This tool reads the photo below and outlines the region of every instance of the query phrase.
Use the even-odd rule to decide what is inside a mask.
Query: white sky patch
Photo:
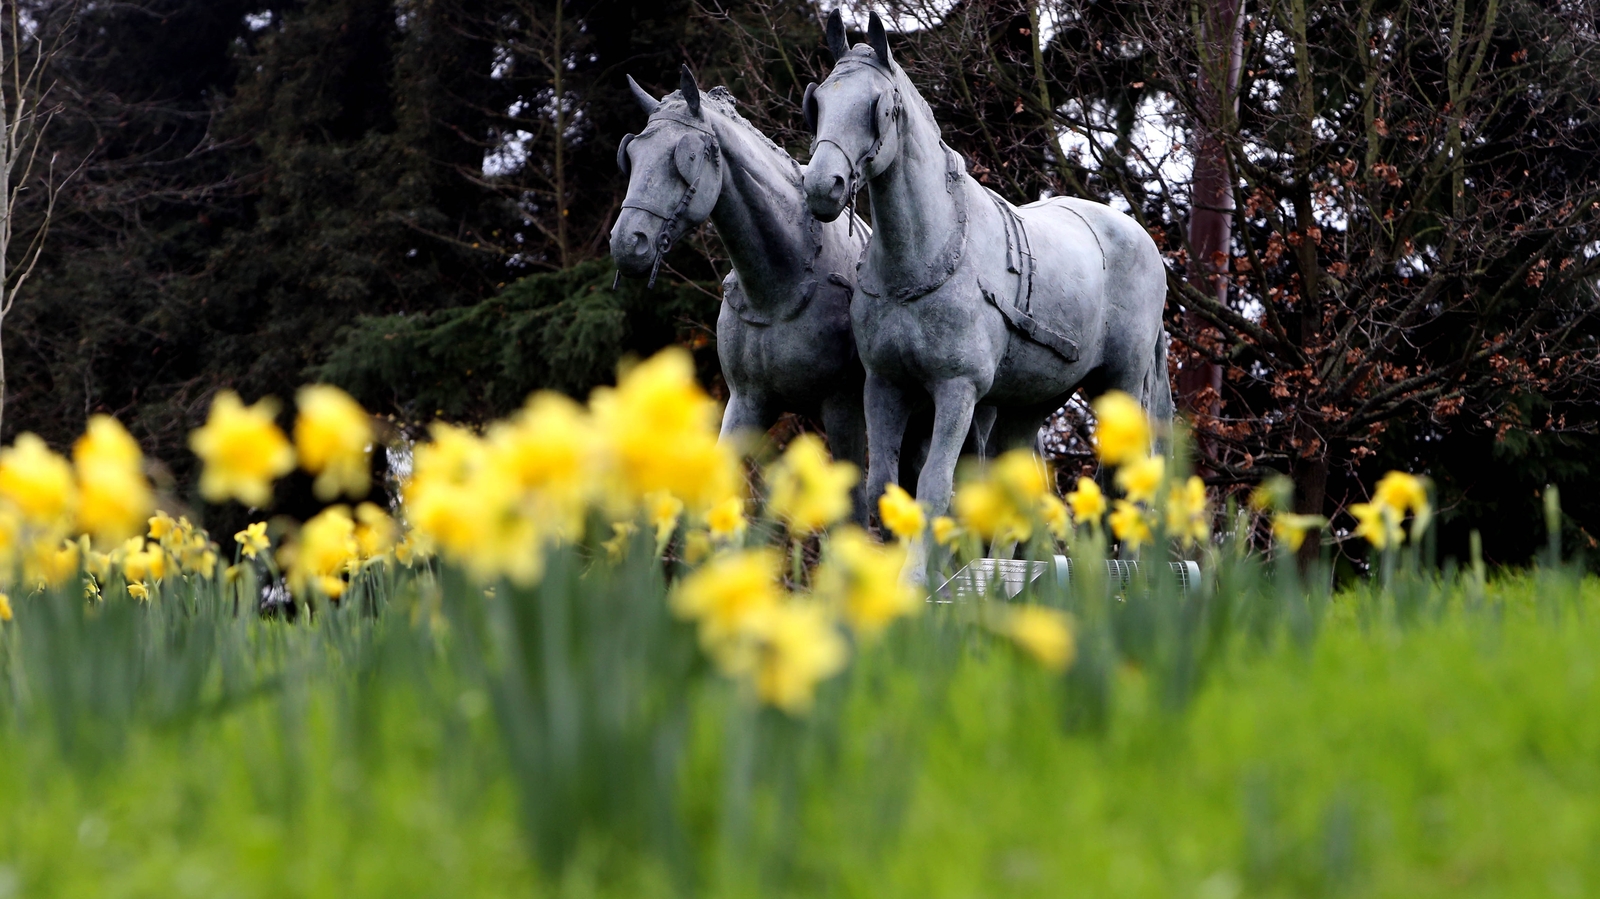
[[[1184,132],[1181,112],[1176,101],[1165,92],[1151,92],[1142,98],[1134,112],[1134,121],[1130,132],[1128,162],[1131,169],[1144,183],[1146,190],[1167,195],[1174,185],[1187,183],[1192,175],[1193,157],[1183,142]],[[1060,146],[1069,159],[1075,157],[1090,171],[1099,171],[1101,158],[1114,143],[1115,119],[1111,107],[1102,101],[1092,101],[1086,113],[1078,100],[1071,100],[1060,109],[1066,117],[1084,120],[1088,127],[1086,131],[1065,128],[1057,130]],[[1117,196],[1111,204],[1125,212],[1129,209],[1125,201]]]
[[[839,9],[847,31],[862,33],[850,35],[853,43],[857,38],[864,41],[864,33],[867,29],[871,12],[878,12],[887,31],[905,33],[917,31],[938,25],[956,4],[955,0],[916,0],[890,10],[881,9],[875,4],[853,0],[843,0],[843,2],[823,3],[823,14],[831,13],[834,8]]]
[[[485,153],[482,166],[483,174],[490,177],[497,177],[511,174],[522,168],[529,158],[531,144],[535,136],[531,132],[523,130],[515,130],[502,135],[499,145],[490,149]]]
[[[269,9],[244,15],[243,22],[253,32],[259,32],[271,26],[274,21],[274,13]]]

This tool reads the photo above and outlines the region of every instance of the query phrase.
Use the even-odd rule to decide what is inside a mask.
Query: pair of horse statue
[[[719,357],[730,394],[721,432],[766,431],[785,410],[820,417],[834,455],[867,468],[855,502],[859,519],[890,482],[915,476],[915,495],[933,515],[948,509],[958,457],[966,447],[982,454],[1034,442],[1045,419],[1080,388],[1092,397],[1115,388],[1137,397],[1158,421],[1172,417],[1163,323],[1166,283],[1163,263],[1153,239],[1132,219],[1100,203],[1059,196],[1016,207],[971,178],[961,157],[945,145],[930,108],[893,57],[879,16],[870,16],[867,43],[849,47],[838,10],[829,16],[826,33],[835,66],[824,82],[807,87],[803,113],[815,137],[809,164],[804,167],[738,115],[725,87],[702,93],[684,66],[678,91],[657,101],[629,78],[634,95],[650,117],[644,131],[624,138],[616,156],[630,186],[610,238],[618,273],[654,279],[663,256],[686,231],[711,218],[732,260],[717,327]],[[851,202],[864,185],[870,194],[871,229],[857,218]]]

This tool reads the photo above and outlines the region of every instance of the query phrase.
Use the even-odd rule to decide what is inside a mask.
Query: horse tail
[[[1163,328],[1157,335],[1151,369],[1147,374],[1146,391],[1148,412],[1153,419],[1159,422],[1171,422],[1175,413],[1168,366],[1168,352],[1169,336]]]

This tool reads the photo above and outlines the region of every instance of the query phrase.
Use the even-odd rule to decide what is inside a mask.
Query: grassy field
[[[697,656],[692,626],[668,617],[660,567],[649,558],[584,573],[575,551],[557,554],[540,586],[483,596],[449,571],[374,578],[308,624],[237,615],[225,590],[172,589],[147,605],[110,601],[88,610],[66,590],[20,603],[0,635],[0,896],[741,895],[1431,896],[1590,895],[1600,886],[1599,584],[1559,569],[1478,582],[1397,575],[1390,587],[1319,596],[1227,558],[1202,591],[1183,597],[1161,584],[1119,596],[1043,585],[1032,599],[1076,612],[1079,660],[1064,676],[1050,673],[983,625],[997,599],[931,607],[860,647],[850,669],[821,687],[815,709],[801,718],[763,707]]]
[[[1014,450],[966,470],[946,518],[894,487],[879,502],[880,536],[847,522],[859,473],[803,434],[752,478],[739,445],[717,438],[718,407],[696,384],[688,355],[671,350],[627,370],[585,406],[549,393],[481,431],[435,424],[390,508],[337,502],[366,495],[375,432],[368,414],[334,387],[302,389],[290,444],[272,403],[221,393],[190,443],[204,464],[198,490],[210,501],[266,506],[277,478],[300,466],[328,506],[302,524],[279,518],[248,525],[225,549],[154,494],[138,446],[114,418],[94,416],[67,461],[30,434],[0,452],[0,897],[691,896],[1425,896],[1588,895],[1600,888],[1600,585],[1559,560],[1559,499],[1546,491],[1549,547],[1541,567],[1488,580],[1478,560],[1463,570],[1430,566],[1428,481],[1391,471],[1351,513],[1374,570],[1355,587],[1329,593],[1328,552],[1304,574],[1294,551],[1327,521],[1291,512],[1287,480],[1267,480],[1241,508],[1216,509],[1203,482],[1181,470],[1182,433],[1170,455],[1153,453],[1157,430],[1131,396],[1097,399],[1095,446],[1115,494],[1086,479],[1059,497],[1042,459]],[[1076,561],[1068,582],[1053,564],[1017,596],[968,595],[931,603],[924,588],[974,556],[1043,559],[1063,550]],[[1101,566],[1111,540],[1149,562],[1124,581]],[[1160,561],[1176,550],[1200,561],[1201,578],[1185,590]]]

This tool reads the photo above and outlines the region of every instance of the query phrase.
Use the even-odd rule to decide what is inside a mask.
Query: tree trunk
[[[1197,74],[1200,102],[1194,127],[1194,164],[1188,237],[1191,254],[1188,264],[1188,279],[1195,288],[1213,293],[1220,302],[1227,302],[1229,259],[1231,255],[1231,221],[1234,208],[1231,165],[1224,136],[1235,114],[1242,59],[1243,0],[1214,0],[1198,36],[1200,66]],[[1185,359],[1175,381],[1180,405],[1200,422],[1219,413],[1222,383],[1222,368],[1210,361]],[[1193,341],[1207,327],[1204,319],[1193,310],[1184,310],[1184,328]],[[1203,458],[1212,455],[1202,433],[1199,446]]]

